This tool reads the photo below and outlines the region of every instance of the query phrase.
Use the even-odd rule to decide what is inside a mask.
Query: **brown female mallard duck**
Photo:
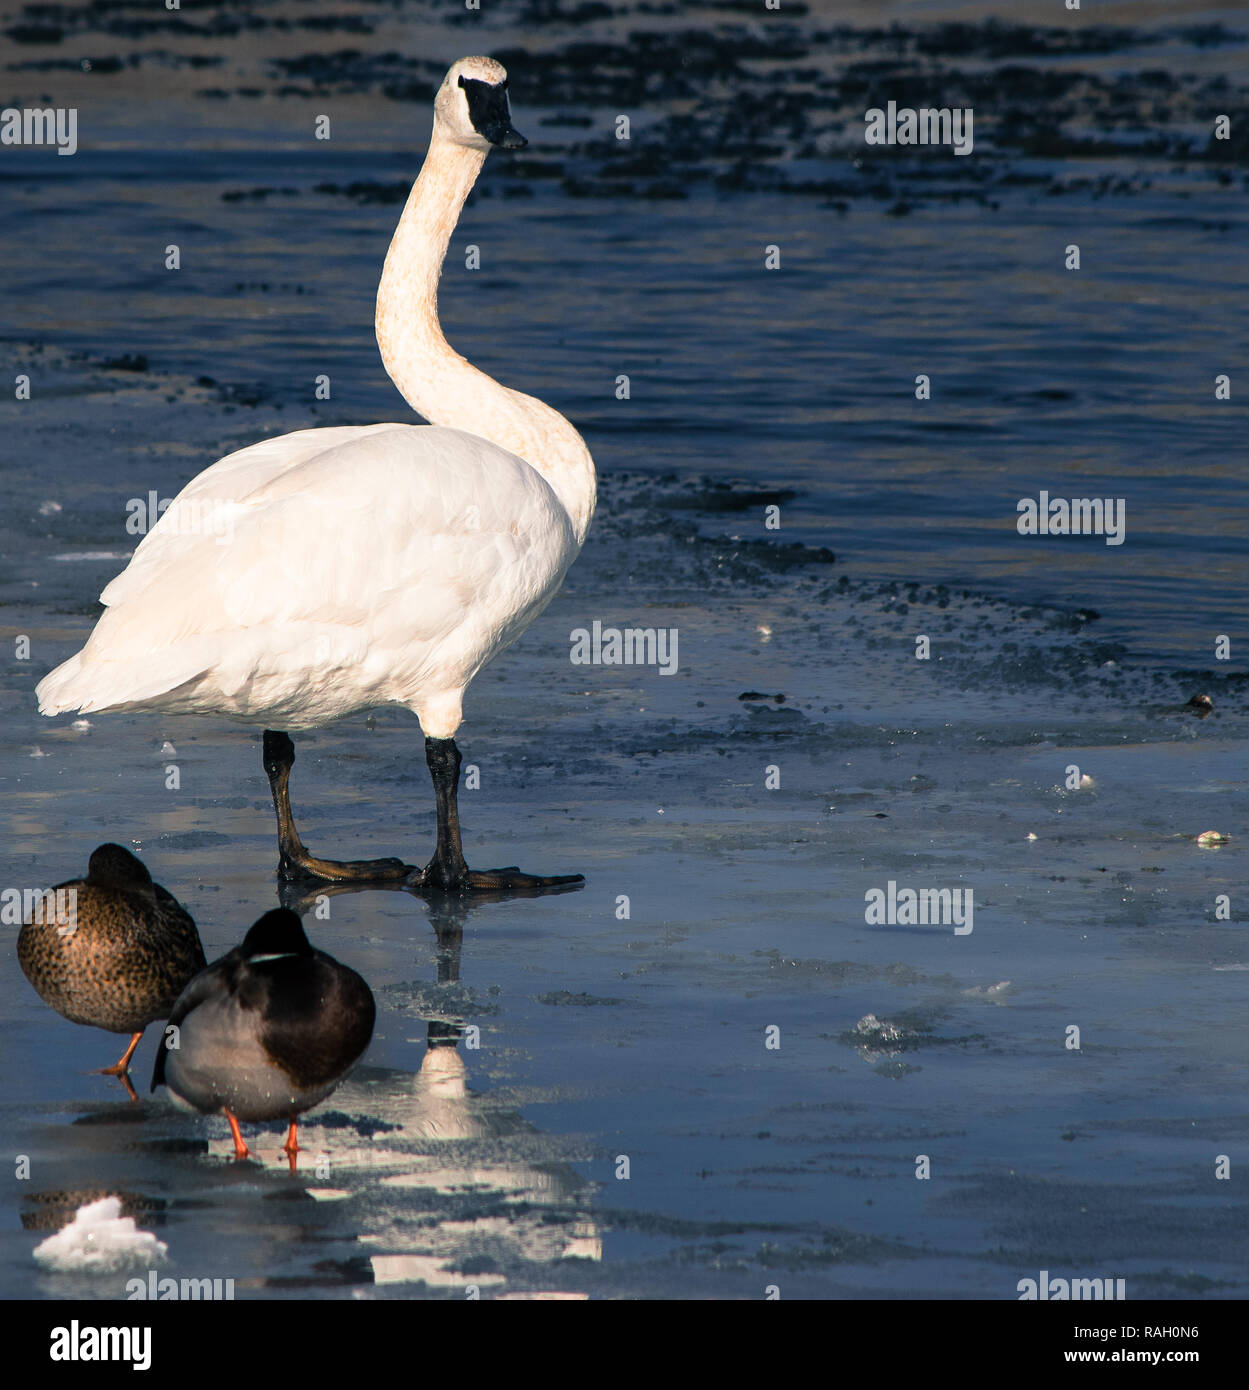
[[[59,884],[18,934],[17,955],[22,971],[46,1004],[72,1022],[132,1035],[126,1051],[116,1064],[100,1071],[127,1079],[129,1062],[148,1024],[167,1017],[184,986],[207,963],[193,920],[169,892],[155,882],[142,862],[119,844],[103,844],[91,854],[86,878]],[[57,920],[49,904],[65,904],[64,920]]]

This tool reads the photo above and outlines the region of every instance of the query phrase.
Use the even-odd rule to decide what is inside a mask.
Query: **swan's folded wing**
[[[303,686],[308,700],[326,700],[325,689],[347,672],[357,690],[382,690],[392,678],[410,687],[438,668],[449,671],[513,637],[552,594],[576,550],[571,524],[548,484],[527,463],[475,435],[430,427],[399,427],[351,439],[271,478],[228,507],[223,535],[169,531],[149,565],[131,576],[118,602],[109,604],[84,650],[40,685],[43,707],[95,710],[150,701],[195,679],[212,677],[203,708],[214,708],[216,691],[239,713],[300,700]]]
[[[126,569],[106,586],[99,599],[106,606],[114,606],[145,587],[152,576],[163,567],[171,550],[188,535],[201,534],[220,536],[228,533],[239,515],[238,507],[248,496],[290,470],[333,449],[388,430],[412,428],[405,425],[383,424],[363,427],[332,427],[301,430],[258,442],[227,455],[191,479],[172,501],[149,533],[140,542]]]

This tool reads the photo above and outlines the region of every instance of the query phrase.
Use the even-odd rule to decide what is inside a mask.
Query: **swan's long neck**
[[[409,405],[433,424],[462,429],[483,437],[522,457],[544,476],[568,511],[579,546],[584,539],[596,501],[594,462],[579,434],[558,412],[534,398],[501,386],[454,351],[443,336],[438,317],[437,290],[444,258],[463,205],[487,155],[444,137],[436,123],[426,160],[410,194],[388,252],[376,300],[376,334],[385,369]]]

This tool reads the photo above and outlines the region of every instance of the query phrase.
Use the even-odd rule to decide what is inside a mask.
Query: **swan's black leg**
[[[295,755],[293,742],[286,733],[266,730],[263,736],[263,758],[273,797],[277,817],[279,846],[279,876],[285,880],[319,879],[331,882],[379,882],[405,879],[416,870],[395,857],[345,862],[320,859],[310,854],[301,841],[290,808],[288,782]]]
[[[436,739],[427,737],[425,741],[426,757],[433,782],[437,815],[437,843],[434,855],[424,871],[424,880],[429,886],[454,891],[463,883],[469,872],[462,851],[461,833],[458,818],[458,781],[462,758],[454,739]]]
[[[426,755],[435,791],[438,827],[437,846],[433,857],[422,873],[412,881],[414,887],[427,888],[449,893],[508,890],[536,890],[584,882],[583,875],[540,876],[524,873],[514,866],[496,870],[476,871],[469,869],[463,857],[457,802],[461,756],[453,738],[439,739],[426,737]]]

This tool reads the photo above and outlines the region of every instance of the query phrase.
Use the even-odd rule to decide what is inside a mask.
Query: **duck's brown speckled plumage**
[[[22,926],[17,947],[19,966],[45,1003],[71,1021],[118,1033],[139,1033],[155,1020],[166,1018],[187,981],[207,964],[193,919],[163,887],[154,883],[145,865],[121,846],[106,843],[92,853],[86,878],[60,884],[55,891],[74,889],[77,907],[67,923],[31,921]]]

